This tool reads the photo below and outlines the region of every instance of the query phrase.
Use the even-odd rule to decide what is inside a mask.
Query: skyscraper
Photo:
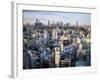
[[[50,20],[48,20],[48,26],[50,26]]]
[[[78,20],[76,23],[76,27],[78,27]]]

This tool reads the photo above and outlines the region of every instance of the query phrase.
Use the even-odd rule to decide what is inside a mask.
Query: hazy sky
[[[57,12],[43,11],[36,11],[32,10],[34,11],[28,10],[24,10],[23,13],[23,20],[24,24],[29,23],[34,24],[35,23],[37,18],[41,21],[39,22],[45,23],[43,24],[48,24],[48,20],[50,20],[50,23],[53,23],[54,20],[55,24],[57,22],[61,22],[61,20],[64,24],[68,22],[72,25],[75,25],[78,20],[78,24],[81,25],[91,25],[91,14],[89,13],[82,13],[68,12]]]

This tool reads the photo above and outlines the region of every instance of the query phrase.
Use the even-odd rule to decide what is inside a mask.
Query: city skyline
[[[39,19],[41,22],[42,23],[46,25],[48,24],[48,21],[50,21],[50,24],[54,22],[54,23],[58,22],[62,22],[63,24],[70,23],[72,25],[76,25],[76,22],[78,22],[78,25],[81,26],[86,25],[87,26],[91,26],[91,14],[89,13],[83,13],[69,12],[60,12],[46,11],[41,11],[27,10],[23,10],[23,24],[28,24],[26,23],[34,24],[36,21],[36,19]]]

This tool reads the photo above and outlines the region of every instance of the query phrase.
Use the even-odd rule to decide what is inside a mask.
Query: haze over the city
[[[91,24],[91,14],[89,13],[82,13],[68,12],[57,12],[43,11],[38,11],[28,10],[24,10],[23,13],[23,23],[26,24],[28,23],[33,24],[36,22],[36,18],[37,19],[42,23],[46,25],[48,24],[48,20],[50,20],[50,24],[54,22],[54,23],[59,22],[63,22],[63,24],[66,24],[67,22],[71,24],[72,25],[76,25],[76,23],[77,21],[79,26],[85,25],[88,26],[92,25]]]

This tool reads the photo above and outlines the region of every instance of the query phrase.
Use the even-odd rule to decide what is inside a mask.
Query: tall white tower
[[[59,67],[60,65],[60,48],[59,47],[55,47],[55,67]]]
[[[58,39],[58,33],[56,29],[53,29],[52,34],[52,39]]]

